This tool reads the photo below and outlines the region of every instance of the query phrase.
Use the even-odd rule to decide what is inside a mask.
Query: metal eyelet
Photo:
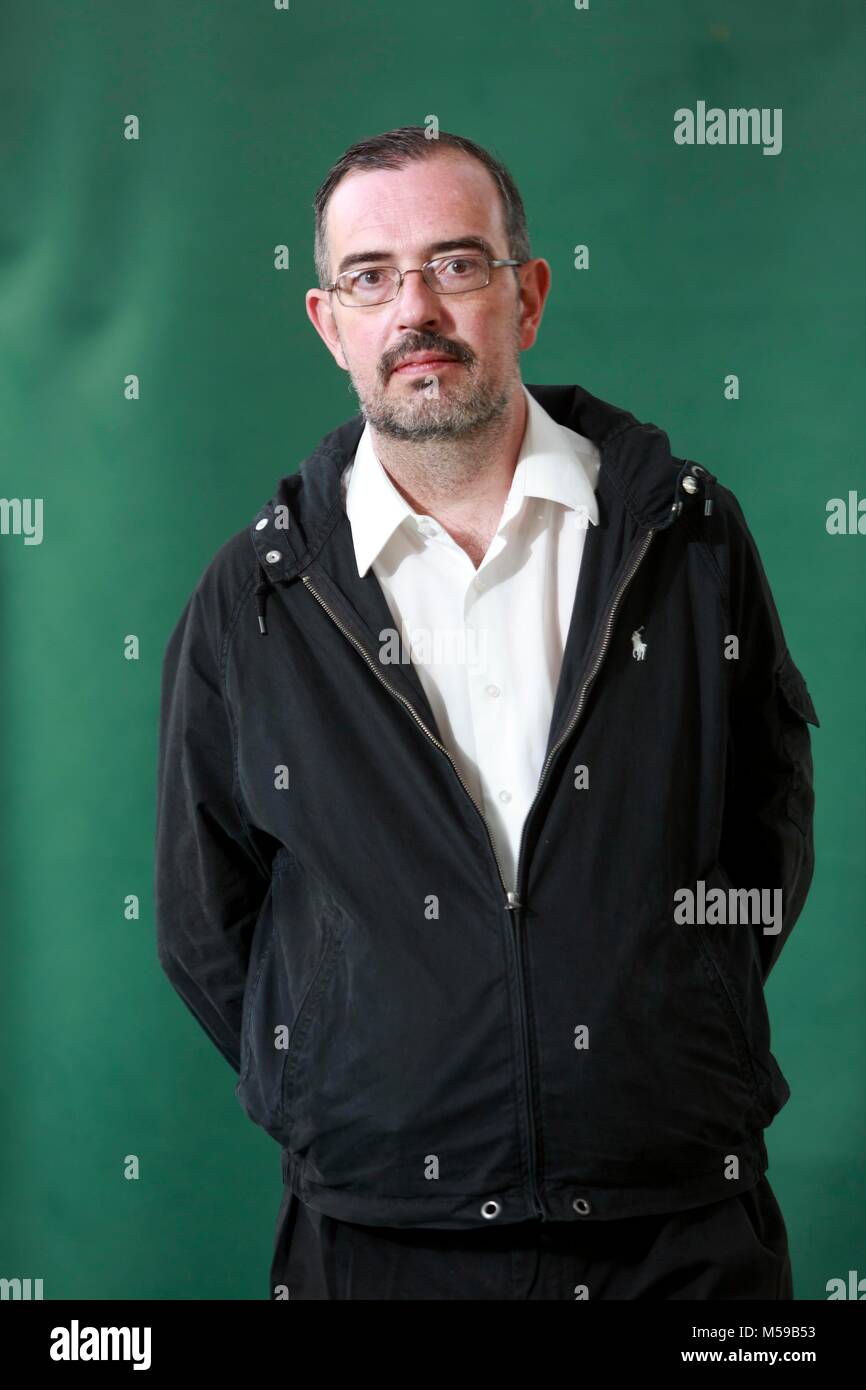
[[[490,1199],[483,1204],[481,1208],[481,1215],[486,1219],[492,1219],[499,1215],[502,1209],[501,1203],[495,1199]]]
[[[275,564],[282,558],[281,553],[277,550],[271,550],[267,552],[265,557],[267,562],[271,564]]]
[[[572,1206],[577,1215],[585,1216],[589,1214],[592,1210],[590,1202],[585,1198],[579,1197],[572,1200]]]

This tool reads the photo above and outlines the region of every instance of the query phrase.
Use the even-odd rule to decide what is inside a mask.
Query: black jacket
[[[235,1091],[247,1114],[281,1145],[284,1176],[303,1200],[336,1218],[376,1225],[458,1228],[543,1219],[613,1218],[690,1208],[753,1186],[769,1162],[762,1132],[791,1094],[772,1052],[763,985],[801,910],[813,875],[812,699],[788,649],[764,570],[736,498],[705,469],[672,456],[666,433],[572,385],[528,387],[548,413],[599,445],[598,526],[589,526],[543,770],[523,831],[516,893],[504,882],[486,824],[445,749],[414,666],[379,662],[380,634],[395,624],[373,570],[360,580],[338,486],[364,426],[358,415],[328,435],[249,525],[225,543],[207,567],[167,644],[163,666],[155,877],[158,954],[169,979],[239,1076]],[[717,888],[782,889],[784,918],[777,935],[755,922],[683,925],[675,920],[675,893]],[[631,635],[639,630],[646,654],[635,661]]]

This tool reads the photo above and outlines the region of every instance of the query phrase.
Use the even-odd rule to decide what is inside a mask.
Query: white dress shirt
[[[517,855],[523,823],[536,791],[549,736],[553,705],[575,597],[587,523],[599,523],[595,490],[601,457],[592,441],[553,420],[523,386],[529,413],[520,453],[497,530],[478,568],[435,518],[415,512],[396,489],[374,451],[369,424],[364,427],[354,458],[343,473],[343,493],[360,577],[372,566],[394,619],[394,658],[400,641],[411,658],[435,716],[439,734],[490,829],[507,887],[516,890]]]

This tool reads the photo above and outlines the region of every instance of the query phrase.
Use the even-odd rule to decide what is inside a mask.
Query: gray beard
[[[438,398],[423,398],[424,386],[419,383],[418,393],[423,403],[419,411],[409,400],[404,409],[385,400],[377,394],[365,400],[359,399],[362,417],[381,435],[397,440],[417,442],[471,438],[503,415],[508,403],[510,386],[495,389],[485,386],[472,391],[468,399],[447,398],[441,394]]]

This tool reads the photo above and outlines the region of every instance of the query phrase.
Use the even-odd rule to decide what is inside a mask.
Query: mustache
[[[385,354],[381,361],[380,368],[383,377],[387,377],[406,357],[416,354],[429,352],[450,357],[468,366],[474,359],[474,354],[469,350],[442,338],[438,338],[432,335],[420,335],[416,338],[405,340],[389,352]]]

